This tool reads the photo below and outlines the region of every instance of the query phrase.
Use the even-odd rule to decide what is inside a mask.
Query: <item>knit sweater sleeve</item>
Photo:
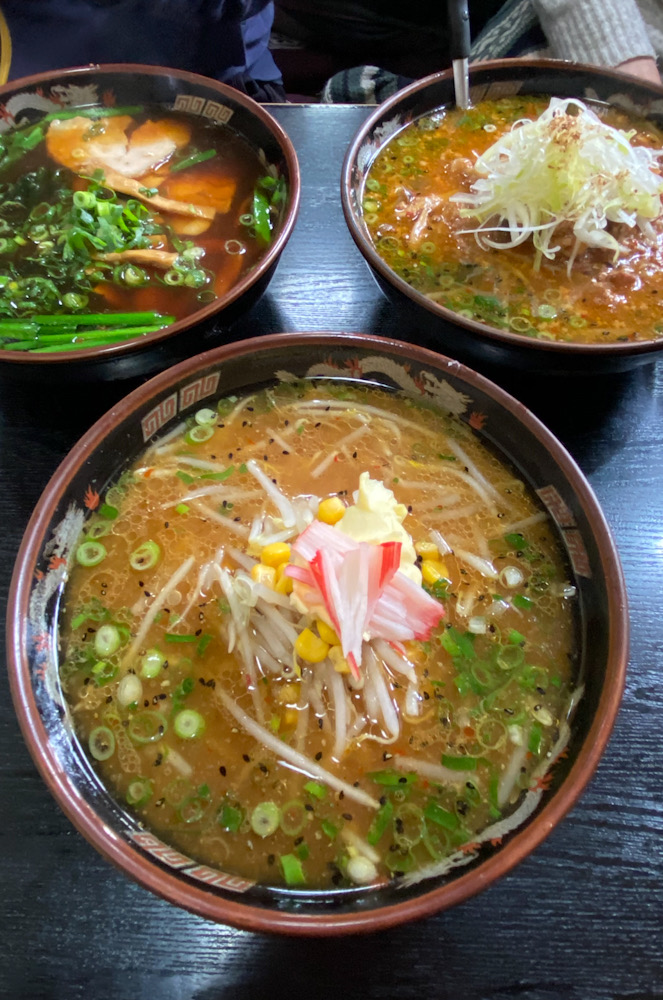
[[[631,58],[656,56],[649,38],[646,27],[635,0],[532,0],[553,55],[558,58],[604,66],[615,66]]]

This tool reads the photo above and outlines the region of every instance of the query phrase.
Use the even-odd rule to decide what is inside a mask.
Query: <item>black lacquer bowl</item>
[[[330,935],[374,930],[424,916],[463,901],[504,874],[536,848],[573,805],[596,768],[611,731],[623,691],[628,649],[628,620],[624,582],[614,540],[589,484],[565,449],[526,408],[489,381],[452,360],[409,344],[371,336],[336,333],[286,333],[230,344],[180,363],[132,392],[88,431],[60,466],[43,493],[26,530],[13,575],[8,612],[8,658],[12,694],[23,734],[41,775],[64,812],[101,854],[143,885],[172,902],[207,918],[247,929],[306,935]],[[214,399],[295,378],[334,378],[388,387],[455,413],[516,468],[544,502],[557,526],[579,597],[580,671],[584,691],[573,719],[567,757],[554,765],[548,790],[529,791],[533,813],[498,844],[486,841],[469,857],[467,865],[409,887],[391,883],[382,887],[317,893],[262,887],[201,864],[166,845],[103,788],[80,745],[58,679],[57,615],[78,531],[91,497],[102,495],[144,447]]]
[[[146,106],[186,112],[227,126],[259,154],[266,167],[285,179],[287,197],[270,245],[258,262],[221,296],[186,317],[158,331],[121,343],[78,351],[41,354],[0,350],[0,376],[61,384],[68,382],[121,380],[151,374],[224,340],[227,327],[250,309],[266,289],[295,224],[300,198],[300,179],[298,162],[291,140],[266,109],[242,93],[221,82],[184,71],[147,65],[113,64],[60,70],[16,80],[0,88],[0,101],[4,121],[15,127],[38,121],[46,114],[69,113],[80,107]]]
[[[469,364],[500,366],[550,374],[590,374],[623,371],[657,359],[663,350],[663,339],[645,339],[635,342],[585,344],[535,339],[462,316],[419,293],[385,263],[374,247],[363,219],[362,204],[367,176],[373,162],[390,138],[407,124],[438,109],[455,105],[452,71],[446,71],[415,82],[379,105],[358,132],[347,151],[342,172],[341,195],[344,213],[352,237],[385,294],[398,305],[407,325],[401,337],[445,352]],[[647,84],[614,71],[560,61],[511,59],[476,64],[470,68],[470,102],[520,94],[579,98],[584,101],[605,103],[652,120],[659,126],[663,121],[663,87]]]

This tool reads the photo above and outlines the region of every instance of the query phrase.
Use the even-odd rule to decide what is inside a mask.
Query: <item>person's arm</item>
[[[662,81],[655,59],[643,57],[638,57],[626,60],[614,67],[620,71],[639,78],[647,82],[655,83],[660,85]]]
[[[558,58],[598,65],[616,67],[641,76],[645,73],[656,71],[656,82],[660,82],[655,66],[655,53],[644,22],[635,0],[532,0],[553,55]]]

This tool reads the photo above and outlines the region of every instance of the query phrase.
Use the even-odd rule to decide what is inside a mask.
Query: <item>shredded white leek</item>
[[[623,247],[607,230],[608,223],[620,223],[640,230],[649,241],[655,237],[650,223],[662,214],[663,179],[657,170],[663,151],[630,144],[631,136],[606,124],[580,100],[552,98],[548,107],[536,120],[522,119],[478,158],[475,165],[480,177],[472,184],[471,193],[454,195],[452,200],[462,205],[460,216],[477,219],[479,226],[463,231],[474,234],[481,247],[500,249],[520,245],[531,236],[536,250],[536,267],[540,266],[542,256],[553,260],[562,247],[551,245],[558,227],[564,223],[572,224],[575,243],[567,264],[569,274],[580,245],[610,249],[616,261]],[[501,239],[490,238],[495,233],[503,234]]]

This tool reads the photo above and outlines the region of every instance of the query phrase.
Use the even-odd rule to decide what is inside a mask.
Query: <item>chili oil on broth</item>
[[[471,220],[459,216],[459,207],[449,199],[468,190],[477,176],[474,165],[478,157],[522,119],[534,120],[548,107],[548,97],[522,96],[479,102],[469,110],[441,109],[406,126],[384,146],[370,168],[363,195],[363,216],[373,244],[387,265],[416,290],[461,316],[530,337],[581,343],[605,343],[659,339],[663,334],[659,303],[663,290],[663,218],[653,222],[657,242],[649,243],[640,235],[622,226],[618,238],[626,249],[614,265],[610,252],[584,247],[577,256],[569,276],[566,265],[574,242],[571,231],[561,235],[562,252],[552,261],[544,259],[537,271],[531,239],[515,247],[486,250],[479,246],[473,234],[458,231],[471,228]],[[663,146],[663,133],[653,122],[634,118],[614,108],[591,106],[603,122],[632,136],[631,143],[659,149]]]
[[[192,115],[150,106],[112,110],[103,118],[100,109],[81,109],[0,135],[0,347],[14,350],[10,322],[32,321],[34,316],[79,318],[81,327],[87,315],[113,315],[112,327],[125,328],[124,314],[153,313],[171,322],[187,317],[230,291],[264,256],[285,206],[285,181],[264,163],[264,156],[231,127]],[[40,329],[30,337],[60,332]],[[18,137],[29,145],[16,152]],[[255,204],[262,215],[256,226]],[[112,215],[123,206],[125,212],[118,218]]]
[[[379,390],[306,383],[219,403],[218,411],[205,408],[183,433],[152,446],[107,494],[80,543],[102,545],[107,555],[95,566],[75,565],[67,586],[61,632],[61,680],[80,739],[96,758],[94,768],[118,801],[132,803],[142,823],[201,862],[265,883],[319,889],[380,882],[438,862],[471,842],[487,826],[513,811],[553,756],[569,703],[576,651],[573,592],[555,531],[524,483],[461,422]],[[404,523],[418,550],[426,586],[444,607],[444,617],[426,641],[406,641],[399,670],[384,663],[378,642],[372,668],[364,657],[361,683],[335,670],[329,656],[319,663],[279,650],[285,636],[266,627],[259,603],[247,625],[253,646],[269,647],[273,658],[261,657],[253,686],[238,648],[228,653],[232,616],[227,594],[202,568],[218,563],[235,573],[245,563],[249,530],[255,519],[278,513],[246,465],[253,459],[285,496],[315,511],[314,497],[351,503],[361,471],[384,483],[409,510]],[[375,808],[358,802],[302,769],[284,766],[225,710],[221,691],[254,720],[261,705],[263,728],[374,800]],[[158,595],[188,559],[191,570],[169,590],[154,621],[135,647],[140,627]],[[381,708],[373,673],[368,697],[368,671],[378,669],[398,722],[398,733]],[[286,613],[288,630],[321,632],[315,618],[271,606],[271,613]],[[118,647],[105,656],[95,646],[98,633],[109,625],[116,630]],[[176,735],[176,720],[182,711],[200,735]],[[339,742],[337,713],[348,716]],[[254,631],[255,614],[270,642]],[[402,670],[415,672],[413,685]]]

